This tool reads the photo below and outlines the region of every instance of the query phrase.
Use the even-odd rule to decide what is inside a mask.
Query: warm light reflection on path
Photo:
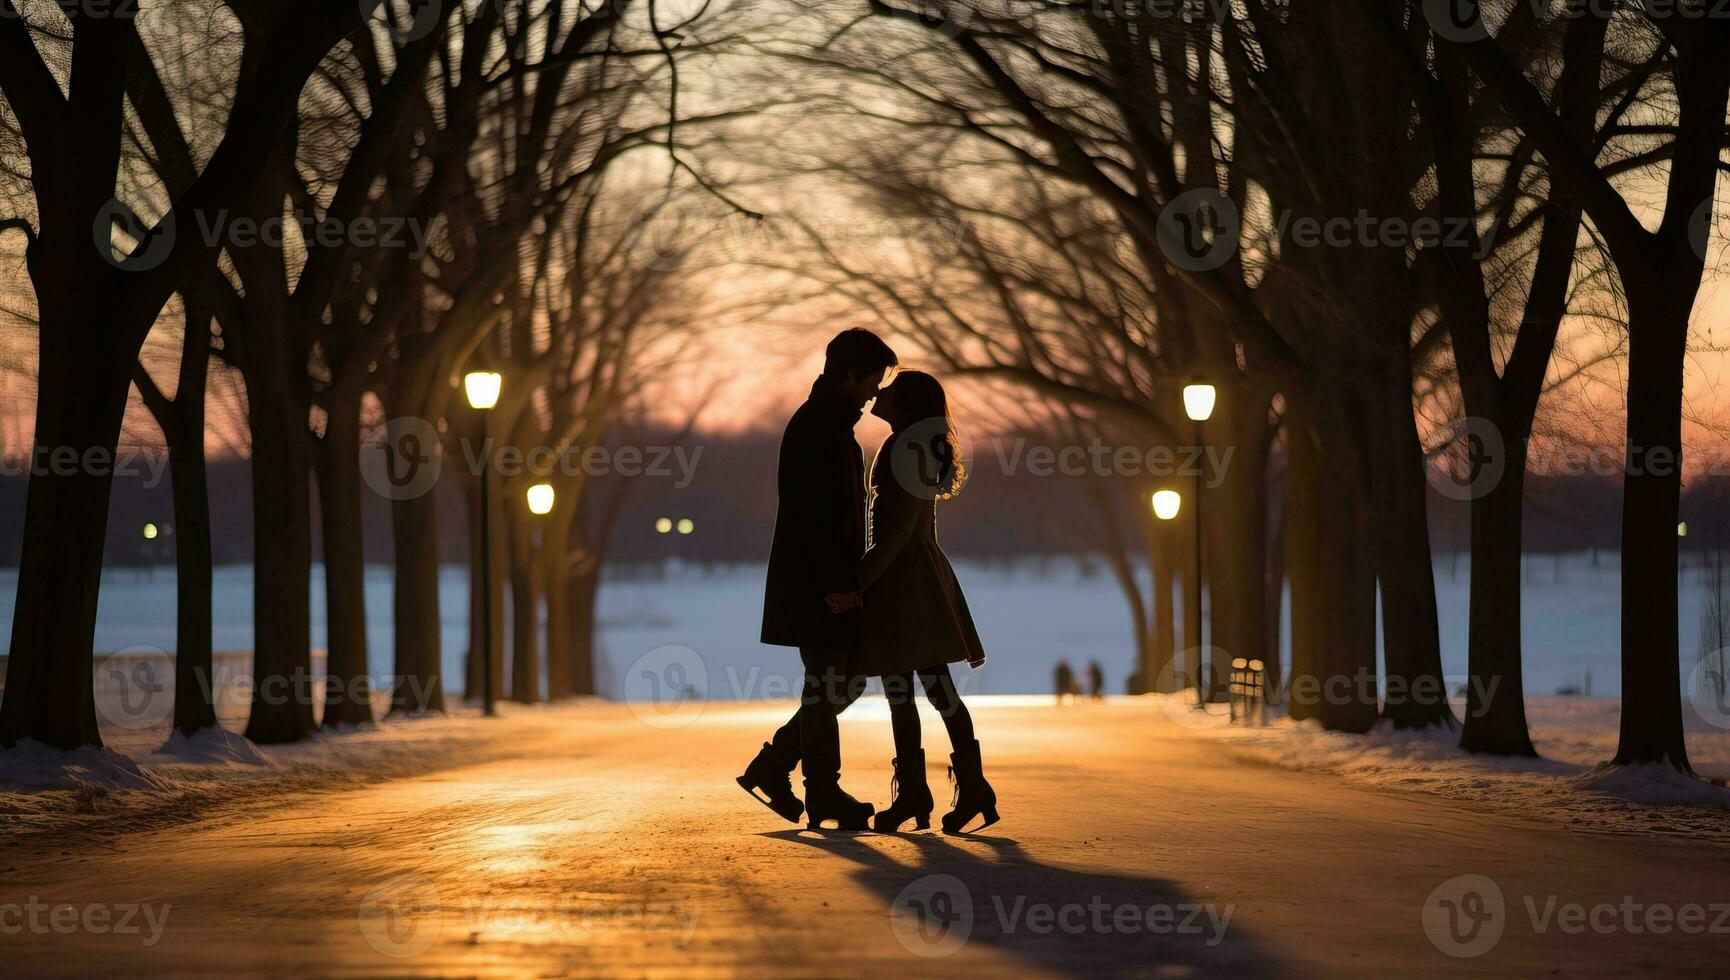
[[[1649,901],[1718,901],[1730,871],[1730,852],[1712,845],[1583,834],[1464,813],[1444,801],[1364,792],[1329,777],[1288,773],[1220,760],[1220,742],[1189,738],[1143,703],[1052,707],[1042,700],[983,704],[975,713],[1005,818],[991,837],[820,835],[795,830],[746,798],[731,780],[783,709],[765,706],[711,706],[685,729],[647,728],[624,707],[599,704],[509,715],[496,732],[517,747],[508,757],[355,789],[222,807],[179,829],[77,842],[74,850],[0,859],[0,901],[173,903],[162,941],[149,949],[117,936],[7,934],[8,972],[282,972],[345,975],[845,976],[1150,975],[1432,971],[1455,966],[1425,939],[1420,908],[1437,884],[1462,873],[1493,874],[1518,917],[1524,894],[1592,903],[1632,892]],[[1536,936],[1520,922],[1482,964],[1499,973],[1533,973],[1557,964],[1626,969],[1648,962],[1701,965],[1720,952],[1716,937]],[[972,904],[971,937],[952,956],[920,958],[899,937],[890,908],[928,874],[961,881]],[[844,724],[846,784],[861,797],[887,803],[890,745],[880,706],[868,703]],[[1111,926],[1117,909],[1230,905],[1224,942]],[[1079,933],[1037,924],[1035,907],[1107,909]],[[930,770],[941,808],[946,801],[939,724],[927,718]]]

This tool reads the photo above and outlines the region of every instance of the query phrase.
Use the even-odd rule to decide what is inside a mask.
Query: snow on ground
[[[449,716],[384,721],[372,728],[322,734],[300,744],[260,747],[231,732],[203,733],[190,741],[161,727],[146,729],[104,729],[111,748],[67,753],[28,741],[15,750],[0,750],[0,841],[51,831],[56,841],[84,832],[106,835],[180,822],[214,807],[247,802],[263,805],[275,797],[342,789],[426,772],[459,759],[481,761],[505,753],[508,736],[521,734],[522,726],[489,722],[473,709],[461,709]],[[536,709],[511,706],[520,717],[541,714]],[[225,717],[227,729],[243,729],[242,719]]]
[[[1539,759],[1514,759],[1468,754],[1459,748],[1457,731],[1399,732],[1383,726],[1365,736],[1328,732],[1317,723],[1274,716],[1264,727],[1232,726],[1221,705],[1206,713],[1194,709],[1192,693],[1155,697],[1168,721],[1197,736],[1219,740],[1233,757],[1277,767],[1336,775],[1352,782],[1394,792],[1431,793],[1509,815],[1558,821],[1580,829],[1688,835],[1730,841],[1730,790],[1721,785],[1730,774],[1730,731],[1696,721],[1686,735],[1692,766],[1704,779],[1689,779],[1664,766],[1614,767],[1605,764],[1616,752],[1620,705],[1615,699],[1528,697],[1528,720]],[[1454,704],[1457,716],[1465,705]]]
[[[26,793],[54,789],[88,787],[98,790],[161,790],[165,788],[159,779],[142,769],[133,759],[110,748],[82,748],[70,751],[61,750],[32,739],[23,739],[13,748],[0,751],[0,786]]]

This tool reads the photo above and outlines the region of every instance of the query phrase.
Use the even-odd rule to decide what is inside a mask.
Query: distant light
[[[1677,532],[1678,536],[1684,538],[1688,536],[1689,530],[1688,522],[1684,521],[1678,524]]]
[[[526,489],[526,502],[531,513],[538,516],[543,516],[551,512],[553,508],[556,494],[553,486],[548,483],[537,483]]]
[[[673,522],[670,518],[662,517],[655,521],[655,529],[658,533],[665,534],[671,532],[673,528]]]
[[[1159,490],[1152,495],[1152,507],[1157,518],[1163,521],[1170,521],[1177,517],[1181,508],[1181,495],[1175,490]]]
[[[147,523],[143,525],[142,531],[143,537],[147,540],[154,540],[159,536],[160,530],[156,524],[152,523]]]
[[[1189,419],[1200,422],[1208,420],[1213,413],[1217,398],[1216,388],[1212,384],[1198,383],[1186,386],[1183,390],[1183,397],[1186,413]]]
[[[677,527],[678,533],[682,535],[688,535],[694,532],[694,522],[688,518],[678,520]]]
[[[476,410],[490,410],[497,404],[502,386],[502,376],[495,372],[476,371],[464,375],[464,389],[469,405]]]

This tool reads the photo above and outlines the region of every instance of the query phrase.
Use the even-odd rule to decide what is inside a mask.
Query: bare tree
[[[222,141],[193,181],[152,227],[136,227],[136,244],[117,261],[103,230],[125,211],[114,201],[122,157],[127,76],[141,49],[132,17],[70,5],[59,8],[64,21],[36,24],[8,0],[0,8],[0,90],[25,139],[36,214],[7,219],[12,228],[30,223],[29,266],[41,321],[35,451],[69,451],[83,458],[112,458],[138,351],[159,312],[182,281],[214,261],[218,246],[193,233],[200,216],[211,216],[241,200],[294,113],[302,85],[324,56],[358,21],[355,4],[331,0],[293,6],[229,3],[224,12],[245,36],[245,53]],[[91,686],[92,641],[112,467],[101,466],[31,476],[8,683],[0,717],[0,745],[29,736],[59,747],[100,744]]]
[[[1726,106],[1730,103],[1730,23],[1705,15],[1705,5],[1687,0],[1670,8],[1587,12],[1569,32],[1576,63],[1599,58],[1609,38],[1636,49],[1629,63],[1661,58],[1673,108],[1660,131],[1671,144],[1652,158],[1663,165],[1663,220],[1654,232],[1645,229],[1619,177],[1627,167],[1606,155],[1597,135],[1552,111],[1538,85],[1479,20],[1473,22],[1480,30],[1450,39],[1512,119],[1544,155],[1554,185],[1580,204],[1613,258],[1628,306],[1627,446],[1622,533],[1622,614],[1623,702],[1617,764],[1662,763],[1690,772],[1681,716],[1677,616],[1678,518],[1681,482],[1682,372],[1691,315],[1704,273],[1703,225],[1711,213],[1725,145]],[[1623,126],[1618,133],[1640,134],[1642,127]],[[1624,97],[1639,98],[1636,85]]]

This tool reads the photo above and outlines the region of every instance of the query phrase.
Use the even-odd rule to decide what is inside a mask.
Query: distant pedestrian
[[[1104,696],[1104,688],[1105,684],[1103,670],[1097,659],[1089,662],[1087,673],[1088,695],[1093,700],[1102,700]]]
[[[1061,705],[1075,696],[1078,690],[1074,671],[1066,660],[1060,659],[1054,670],[1054,686],[1057,703]]]

